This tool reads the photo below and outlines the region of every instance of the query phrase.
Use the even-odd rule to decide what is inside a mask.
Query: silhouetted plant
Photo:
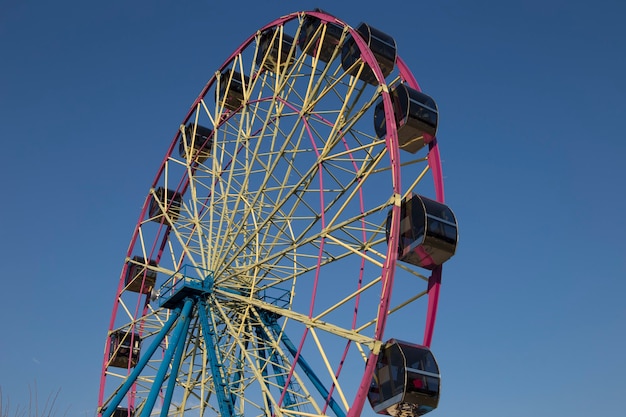
[[[5,398],[1,385],[0,388],[0,417],[56,417],[58,414],[56,408],[58,399],[61,389],[48,395],[43,405],[40,405],[38,395],[36,382],[33,387],[29,385],[29,400],[28,405],[18,404],[13,411],[9,398]],[[61,416],[67,416],[67,411],[65,411]]]

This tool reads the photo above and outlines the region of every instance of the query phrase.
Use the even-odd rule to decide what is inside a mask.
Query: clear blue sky
[[[448,202],[459,218],[461,239],[457,255],[447,264],[433,346],[443,372],[441,407],[432,416],[526,417],[531,416],[623,416],[626,387],[626,220],[626,144],[624,132],[626,84],[626,7],[622,1],[411,1],[401,2],[345,1],[238,1],[111,1],[107,2],[0,0],[0,175],[2,179],[0,260],[2,287],[0,309],[0,386],[14,405],[28,403],[28,385],[37,382],[40,398],[61,387],[58,409],[72,416],[93,416],[96,404],[104,341],[118,277],[130,236],[151,180],[183,116],[209,77],[244,39],[270,20],[290,12],[321,7],[355,26],[363,20],[392,35],[423,90],[436,99],[440,112],[439,134]]]

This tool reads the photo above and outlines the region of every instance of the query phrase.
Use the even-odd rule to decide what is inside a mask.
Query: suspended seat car
[[[110,341],[109,366],[124,368],[133,367],[136,365],[139,359],[140,351],[140,336],[136,333],[125,332],[120,330],[111,334]]]
[[[306,15],[299,36],[298,43],[302,51],[308,55],[313,56],[318,56],[318,59],[326,63],[330,62],[339,44],[343,31],[342,26],[331,22],[323,22],[317,17],[310,15]],[[322,11],[318,9],[315,11]]]
[[[404,84],[400,84],[391,91],[390,96],[393,107],[398,137],[399,147],[408,152],[415,153],[431,141],[436,135],[438,120],[438,111],[436,103],[431,97]],[[376,134],[380,138],[384,138],[387,132],[384,105],[382,100],[375,106],[374,121]]]
[[[294,42],[294,38],[278,29],[270,29],[263,32],[260,37],[259,46],[259,51],[256,57],[256,64],[261,66],[267,70],[276,73],[280,73],[292,64],[294,60],[293,53],[291,53],[291,49]]]
[[[134,410],[122,407],[119,407],[113,412],[112,417],[134,417]]]
[[[189,159],[193,160],[195,158],[198,163],[203,163],[210,155],[213,143],[213,130],[203,126],[192,123],[188,123],[184,130],[184,137],[182,134],[179,144],[179,155],[183,158],[187,159],[187,155],[185,152],[185,139],[189,150]]]
[[[233,69],[227,69],[221,73],[219,84],[219,90],[215,90],[217,95],[216,100],[226,108],[232,111],[236,111],[244,104],[244,84],[249,85],[249,76],[243,76],[238,72]]]
[[[146,268],[146,260],[142,257],[138,256],[134,256],[132,260],[128,262],[125,278],[125,282],[126,290],[144,294],[150,294],[156,284],[157,272]],[[150,260],[148,264],[155,267],[157,266],[156,261]]]
[[[385,78],[392,72],[396,62],[397,54],[397,48],[394,38],[381,31],[374,28],[365,23],[361,23],[356,29],[372,52]],[[361,52],[353,37],[349,36],[346,40],[342,48],[342,69],[357,77],[359,66],[352,67],[361,57]],[[379,84],[369,65],[365,64],[358,78],[368,83],[374,85]]]
[[[433,269],[451,258],[455,253],[458,239],[457,222],[452,210],[444,204],[416,194],[406,198],[401,204],[399,240],[398,245],[398,260],[428,269]],[[391,227],[392,213],[390,210],[387,217],[387,238],[388,240]]]
[[[167,224],[167,220],[163,218],[163,207],[171,220],[175,222],[178,218],[182,201],[182,196],[178,193],[172,190],[160,187],[155,190],[156,197],[151,200],[149,208],[149,212],[150,220],[157,222],[161,222],[163,219]]]
[[[420,416],[433,410],[438,406],[440,387],[440,379],[439,368],[431,351],[428,347],[392,339],[384,345],[378,359],[368,394],[368,399],[375,413],[390,415],[394,417],[407,417]]]

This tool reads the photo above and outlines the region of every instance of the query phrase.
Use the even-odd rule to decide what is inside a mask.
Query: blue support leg
[[[173,355],[180,338],[185,336],[186,332],[185,323],[189,323],[188,319],[194,304],[194,300],[191,298],[187,298],[181,312],[181,321],[179,321],[172,337],[172,341],[165,354],[152,386],[150,392],[142,409],[139,417],[148,416],[150,415],[163,384],[167,371],[172,360]],[[169,404],[163,404],[163,407],[169,408]]]
[[[211,370],[215,387],[216,394],[218,399],[220,412],[220,417],[234,417],[234,403],[233,403],[228,382],[222,372],[223,369],[221,360],[218,356],[215,331],[209,318],[205,300],[200,300],[198,304],[198,311],[203,333]]]
[[[155,337],[152,343],[148,348],[141,356],[140,359],[134,369],[111,401],[102,412],[102,417],[111,417],[131,387],[135,382],[137,378],[151,358],[180,315],[181,309],[178,308],[173,310],[170,317],[163,327]]]
[[[191,322],[191,313],[183,317],[185,321],[183,325],[183,329],[178,341],[174,358],[172,364],[166,392],[163,402],[164,404],[161,411],[161,417],[167,417],[177,380],[177,376],[184,352],[186,340],[185,334],[187,333]]]

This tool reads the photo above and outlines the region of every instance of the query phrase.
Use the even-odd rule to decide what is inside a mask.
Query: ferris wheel
[[[243,42],[211,77],[183,120],[150,187],[132,237],[122,269],[105,345],[98,406],[98,416],[323,416],[359,416],[366,406],[378,413],[399,416],[423,414],[437,407],[440,381],[438,367],[430,350],[441,281],[441,265],[455,253],[458,235],[456,218],[444,203],[443,184],[436,134],[438,114],[434,100],[420,91],[418,83],[397,53],[395,39],[365,23],[354,28],[321,10],[289,14],[265,25]],[[410,342],[402,335],[383,333],[393,322],[410,329]]]

